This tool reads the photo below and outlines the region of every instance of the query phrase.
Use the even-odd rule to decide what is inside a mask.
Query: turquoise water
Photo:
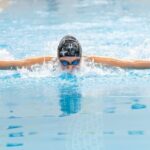
[[[150,136],[149,121],[150,104],[149,100],[150,76],[149,70],[131,70],[109,67],[100,65],[98,66],[91,63],[87,63],[83,61],[81,70],[73,75],[62,72],[57,65],[53,67],[52,63],[41,65],[43,66],[33,66],[32,70],[20,69],[15,71],[1,70],[0,73],[0,150],[39,150],[44,149],[67,150],[135,150],[150,150],[149,140]],[[83,55],[98,55],[109,56],[132,59],[150,59],[150,31],[149,22],[150,18],[149,7],[150,3],[146,0],[142,1],[128,0],[121,1],[121,0],[48,0],[5,0],[0,6],[0,59],[19,59],[32,56],[49,55],[56,56],[56,50],[60,39],[67,34],[72,34],[78,38],[83,48]]]

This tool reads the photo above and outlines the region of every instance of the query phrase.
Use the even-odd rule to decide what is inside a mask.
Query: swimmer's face
[[[61,66],[62,70],[66,70],[70,72],[75,71],[73,70],[79,69],[81,61],[81,57],[63,57],[59,58],[59,59]]]

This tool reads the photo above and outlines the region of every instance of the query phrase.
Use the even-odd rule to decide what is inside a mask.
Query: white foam
[[[43,65],[33,65],[30,69],[24,68],[18,69],[18,71],[20,74],[22,78],[41,78],[45,77],[43,78],[48,77],[57,77],[61,71],[60,70],[58,63],[56,61],[55,64],[52,60],[52,62],[41,64]]]

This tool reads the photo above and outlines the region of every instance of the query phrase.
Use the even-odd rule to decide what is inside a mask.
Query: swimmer
[[[71,72],[76,69],[80,68],[82,59],[85,58],[86,61],[91,61],[95,63],[116,67],[126,68],[141,69],[150,69],[150,60],[127,60],[115,58],[98,56],[82,56],[82,50],[81,46],[79,42],[75,37],[68,35],[64,37],[63,37],[58,46],[57,53],[57,58],[56,58],[60,65],[62,70],[70,71]],[[30,68],[32,65],[39,64],[47,63],[54,60],[54,57],[48,56],[44,56],[42,57],[28,58],[20,60],[0,60],[0,69],[14,69],[26,67],[24,68]]]

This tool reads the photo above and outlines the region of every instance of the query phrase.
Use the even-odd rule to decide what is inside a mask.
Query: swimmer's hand
[[[109,57],[95,56],[91,56],[86,58],[88,59],[86,60],[92,61],[96,63],[107,65],[117,67],[125,68],[138,69],[150,69],[150,60],[129,60],[114,58]]]
[[[38,64],[42,64],[50,61],[54,58],[53,57],[47,56],[43,57],[40,57],[28,58],[20,60],[0,60],[0,69],[5,69],[3,70],[8,69],[14,69],[21,68],[26,67],[24,68],[29,68],[33,65]]]

